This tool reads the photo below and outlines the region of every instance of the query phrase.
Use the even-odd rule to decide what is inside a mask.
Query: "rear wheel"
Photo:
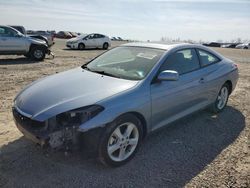
[[[224,109],[227,104],[228,99],[229,95],[229,85],[226,83],[225,83],[220,90],[220,91],[215,102],[212,107],[212,111],[216,113],[220,112]]]
[[[81,42],[78,46],[79,51],[80,50],[84,50],[85,49],[85,45],[82,43]]]
[[[31,54],[32,58],[38,61],[40,61],[44,59],[46,54],[44,49],[41,47],[35,47],[31,50]]]
[[[108,127],[107,128],[102,139],[100,143],[99,150],[99,157],[101,162],[106,165],[111,166],[120,166],[124,164],[133,158],[142,140],[142,133],[143,135],[142,126],[140,120],[135,116],[131,114],[127,114],[120,117],[116,120]]]
[[[104,43],[103,46],[104,51],[105,50],[108,49],[109,45],[108,43]]]

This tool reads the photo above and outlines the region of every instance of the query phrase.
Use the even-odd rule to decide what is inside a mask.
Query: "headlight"
[[[94,117],[102,111],[104,110],[104,107],[97,105],[90,105],[92,106],[88,106],[76,109],[57,115],[56,118],[57,124],[61,125],[66,126],[80,125],[92,118]]]

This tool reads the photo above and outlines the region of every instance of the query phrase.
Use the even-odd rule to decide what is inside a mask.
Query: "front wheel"
[[[99,157],[101,162],[106,165],[111,166],[120,166],[132,159],[136,152],[142,140],[142,126],[140,120],[135,116],[131,114],[127,114],[120,117],[116,120],[108,127],[107,128],[101,141],[99,148]]]
[[[104,51],[105,50],[108,49],[109,45],[108,43],[104,43],[103,46]]]
[[[212,106],[212,111],[216,113],[217,113],[223,110],[227,104],[229,95],[229,85],[226,83],[225,83],[220,90],[220,91],[216,99],[216,100]]]
[[[82,43],[81,42],[78,46],[79,51],[80,50],[84,50],[85,49],[85,45]]]
[[[46,54],[44,49],[40,47],[35,47],[31,50],[31,54],[32,58],[38,61],[42,61],[45,57]]]

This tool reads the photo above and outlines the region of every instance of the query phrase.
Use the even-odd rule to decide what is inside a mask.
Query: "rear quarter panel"
[[[234,67],[232,62],[228,60],[224,59],[222,61],[213,65],[208,66],[203,68],[205,72],[205,77],[204,75],[205,81],[205,83],[208,88],[207,87],[208,95],[208,99],[210,103],[213,103],[215,101],[218,94],[223,84],[227,81],[231,81],[232,85],[232,89],[234,89],[236,85],[238,78],[238,70]]]

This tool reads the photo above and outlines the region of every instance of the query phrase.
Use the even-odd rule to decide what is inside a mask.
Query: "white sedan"
[[[240,44],[235,47],[235,48],[240,49],[250,49],[250,43],[243,43],[245,44]]]
[[[103,34],[92,33],[94,34],[85,35],[81,35],[77,37],[67,40],[66,45],[68,47],[72,49],[76,49],[83,50],[89,48],[97,48],[108,49],[111,45],[111,41],[108,36],[102,35]]]

